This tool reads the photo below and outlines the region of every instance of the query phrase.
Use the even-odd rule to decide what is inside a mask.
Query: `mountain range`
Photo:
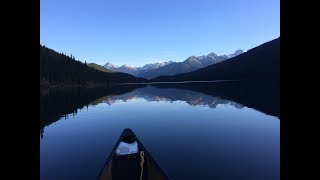
[[[272,40],[261,45],[251,49],[246,52],[232,58],[227,61],[205,67],[192,72],[179,74],[171,76],[160,76],[150,80],[151,82],[184,81],[193,81],[216,80],[266,80],[279,81],[280,73],[280,36],[279,38]]]
[[[209,53],[211,54],[200,56],[191,56],[182,62],[176,62],[172,61],[156,63],[147,64],[142,67],[136,67],[127,65],[123,65],[119,67],[109,62],[104,65],[105,68],[111,71],[116,72],[121,72],[130,74],[139,77],[143,78],[150,79],[160,76],[167,75],[174,75],[194,71],[207,66],[221,62],[239,55],[243,53],[243,50],[239,49],[232,54],[220,56],[214,53]]]
[[[110,63],[111,62],[106,63],[103,67],[104,67],[108,70],[115,72],[120,72],[127,73],[133,75],[137,77],[141,77],[140,74],[147,72],[151,70],[159,68],[163,66],[165,66],[169,64],[174,63],[173,61],[170,61],[166,62],[160,62],[147,64],[142,67],[136,67],[128,65],[124,65],[120,66],[120,67]]]
[[[44,46],[40,46],[40,85],[46,86],[51,85],[76,85],[121,83],[124,82],[142,82],[195,81],[220,80],[270,80],[278,82],[280,75],[280,37],[246,51],[238,50],[234,54],[220,56],[214,53],[201,56],[192,56],[181,62],[176,62],[170,61],[166,62],[146,64],[142,67],[136,67],[125,65],[118,67],[110,63],[101,66],[93,63],[83,63],[71,56],[70,57],[62,53],[57,52]]]

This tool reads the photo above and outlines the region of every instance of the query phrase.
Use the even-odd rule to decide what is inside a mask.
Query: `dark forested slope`
[[[120,83],[129,82],[142,82],[146,81],[142,78],[137,78],[132,75],[123,73],[103,72],[89,66],[85,63],[76,60],[72,55],[68,56],[62,53],[57,52],[44,46],[40,46],[40,86],[57,85],[77,85],[100,84]]]
[[[189,81],[212,80],[272,80],[280,80],[280,37],[276,39],[263,44],[248,51],[244,53],[230,59],[226,61],[216,64],[194,71],[187,73],[180,74],[172,76],[162,76],[155,78],[151,80],[152,82],[167,81]]]

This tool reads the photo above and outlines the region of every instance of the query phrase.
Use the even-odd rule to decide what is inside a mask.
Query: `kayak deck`
[[[164,180],[169,179],[168,177],[156,162],[146,150],[131,129],[126,128],[122,133],[114,148],[107,161],[104,167],[101,171],[99,175],[99,180],[124,180],[128,179],[133,180]],[[121,153],[121,149],[122,147],[118,146],[123,144],[129,148],[123,147],[123,155]],[[133,145],[137,144],[136,152]],[[131,148],[132,153],[127,149]]]

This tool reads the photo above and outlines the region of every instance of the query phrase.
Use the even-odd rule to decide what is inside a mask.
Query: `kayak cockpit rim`
[[[139,156],[140,152],[143,151],[145,156],[148,157],[148,161],[154,166],[165,179],[169,179],[169,177],[167,175],[158,164],[152,157],[150,154],[142,144],[139,140],[135,134],[130,128],[125,128],[127,129],[124,129],[115,145],[104,164],[103,168],[101,169],[99,174],[98,179],[100,179],[103,174],[104,171],[114,158],[115,159],[116,159],[124,157],[130,157]],[[120,155],[118,153],[116,156],[116,151],[122,141],[127,141],[127,139],[123,139],[127,137],[128,137],[132,138],[128,141],[137,142],[138,150],[138,152],[136,153]]]

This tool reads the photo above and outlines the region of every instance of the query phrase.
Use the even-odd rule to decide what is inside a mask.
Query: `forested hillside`
[[[278,38],[251,49],[244,53],[217,64],[211,65],[201,69],[187,73],[178,74],[173,76],[160,76],[151,80],[151,81],[155,82],[168,81],[190,81],[213,80],[266,80],[279,81],[280,77],[280,37]]]
[[[103,72],[89,66],[85,63],[80,62],[80,61],[75,59],[75,57],[71,55],[69,56],[65,54],[57,52],[44,46],[40,45],[40,86],[59,85],[79,85],[100,84],[104,84],[132,82],[142,82],[146,81],[142,78],[137,78],[131,74],[121,73]]]

